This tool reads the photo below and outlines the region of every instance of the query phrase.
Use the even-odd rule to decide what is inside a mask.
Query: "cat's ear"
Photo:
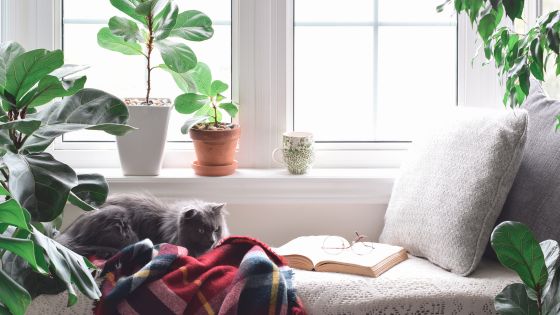
[[[213,212],[217,214],[220,214],[226,210],[224,209],[226,205],[225,203],[221,203],[219,204],[215,204],[212,208]]]
[[[184,220],[188,220],[192,219],[196,216],[197,212],[195,209],[189,209],[185,211],[184,211],[182,215],[182,219]]]

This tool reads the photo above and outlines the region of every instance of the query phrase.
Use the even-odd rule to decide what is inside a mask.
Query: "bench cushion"
[[[342,274],[314,272],[295,270],[294,281],[298,296],[302,299],[305,307],[309,314],[382,314],[405,315],[427,314],[444,315],[496,314],[493,304],[494,297],[508,284],[521,281],[516,275],[493,261],[483,261],[475,272],[468,277],[463,277],[446,271],[421,258],[410,257],[410,259],[396,266],[378,278],[371,278]]]

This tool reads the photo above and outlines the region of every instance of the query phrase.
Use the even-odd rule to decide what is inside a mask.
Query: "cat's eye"
[[[220,232],[221,228],[222,227],[219,227],[215,228],[214,232]]]
[[[205,230],[203,228],[199,228],[198,231],[200,234],[204,234]]]

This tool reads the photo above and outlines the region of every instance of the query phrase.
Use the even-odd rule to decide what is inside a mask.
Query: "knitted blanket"
[[[94,309],[95,314],[286,314],[306,314],[292,285],[292,271],[281,257],[272,252],[268,246],[254,239],[243,237],[230,237],[219,244],[216,248],[202,256],[195,258],[187,255],[187,249],[169,244],[162,244],[155,246],[148,240],[141,241],[124,249],[106,262],[101,275],[105,277],[101,287],[103,296]]]

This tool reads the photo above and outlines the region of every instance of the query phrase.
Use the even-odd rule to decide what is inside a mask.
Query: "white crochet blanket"
[[[520,282],[516,275],[494,262],[483,262],[474,274],[467,278],[449,273],[422,259],[411,257],[410,259],[396,266],[378,278],[369,278],[342,274],[311,272],[296,270],[294,283],[309,314],[343,314],[347,315],[358,314],[379,315],[383,314],[398,315],[473,315],[494,314],[493,297],[509,283]],[[27,314],[42,315],[91,314],[92,302],[80,294],[77,305],[66,309],[66,292],[56,296],[41,296],[34,300]]]
[[[448,272],[423,259],[411,257],[408,261],[403,262],[377,278],[369,278],[342,274],[313,272],[297,270],[294,279],[295,285],[307,311],[311,314],[358,314],[379,315],[383,314],[400,315],[419,315],[423,314],[444,315],[471,315],[496,314],[493,305],[493,299],[505,286],[513,282],[520,282],[519,278],[513,273],[500,266],[497,262],[483,262],[474,274],[469,277],[463,277]]]

